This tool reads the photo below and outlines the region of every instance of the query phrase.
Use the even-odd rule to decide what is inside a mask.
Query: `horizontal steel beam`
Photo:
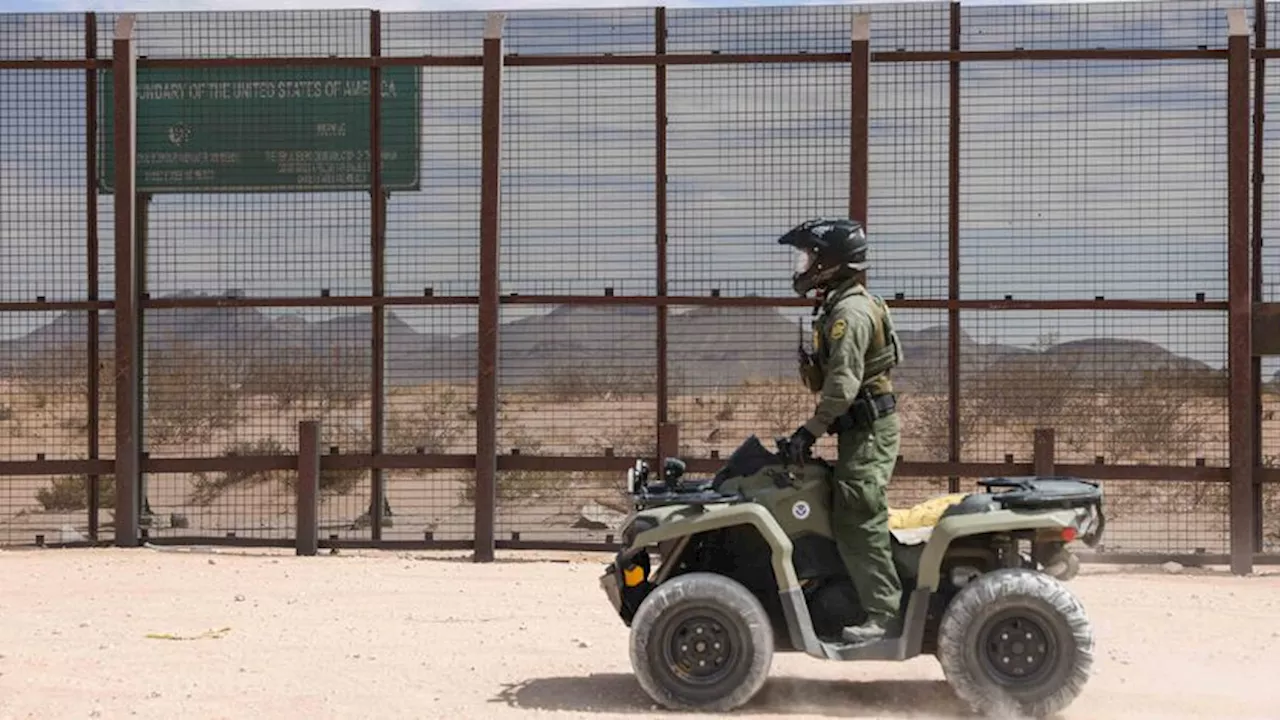
[[[953,300],[942,298],[900,298],[886,297],[889,306],[902,309],[992,311],[1052,311],[1073,310],[1098,311],[1226,311],[1226,301],[1095,299],[1044,300],[985,299]],[[287,307],[471,306],[479,304],[476,296],[437,296],[425,293],[421,295],[381,296],[322,296],[146,298],[142,301],[145,309]],[[567,305],[673,307],[687,306],[724,307],[812,307],[814,300],[791,296],[739,296],[707,295],[689,296],[615,295],[603,293],[599,295],[579,295],[509,294],[500,297],[500,303],[506,305]],[[38,304],[20,303],[7,305],[0,303],[0,309],[52,309],[53,303]],[[93,304],[82,303],[64,303],[68,310],[92,309]],[[111,309],[112,303],[104,300],[98,309]]]
[[[22,461],[8,460],[0,461],[0,477],[10,476],[14,477],[56,475],[108,475],[114,473],[114,461],[103,459],[70,459],[68,460],[36,460]]]
[[[1127,49],[1123,48],[1035,49],[1014,48],[998,50],[880,51],[870,53],[872,63],[1035,61],[1085,60],[1111,61],[1226,60],[1226,49]],[[511,67],[595,66],[668,66],[794,64],[847,64],[852,60],[850,52],[804,53],[709,53],[644,54],[615,54],[505,55],[504,65]],[[373,57],[347,56],[155,58],[139,56],[137,67],[167,69],[235,67],[335,67],[364,68],[401,66],[432,67],[482,67],[482,57],[478,55],[406,55]],[[32,59],[0,59],[0,70],[68,70],[110,69],[110,59]],[[1277,56],[1278,49],[1256,49],[1253,57],[1263,58]]]
[[[1055,474],[1099,480],[1141,480],[1162,482],[1227,482],[1229,469],[1224,467],[1073,464],[1055,465]],[[298,456],[294,454],[268,455],[144,458],[142,468],[147,473],[250,472],[297,469]],[[377,454],[321,454],[321,468],[329,469],[438,470],[475,468],[475,456],[464,454]],[[635,455],[603,456],[508,455],[498,456],[498,468],[502,471],[625,472],[635,461]],[[1029,475],[1034,470],[1031,463],[926,462],[903,460],[895,468],[895,477],[918,478],[955,476],[976,478],[1004,475]],[[109,459],[85,460],[58,460],[0,461],[0,476],[83,475],[107,475],[113,473],[114,461]],[[689,472],[711,473],[723,466],[725,460],[720,458],[685,458]],[[1262,484],[1280,483],[1280,468],[1259,468],[1256,474]]]
[[[114,301],[107,300],[63,301],[50,301],[37,300],[33,301],[11,302],[0,301],[0,312],[31,312],[68,311],[113,310],[115,306]]]
[[[1189,567],[1228,566],[1230,558],[1224,554],[1151,552],[1103,552],[1082,549],[1074,551],[1084,565],[1156,565],[1173,562]],[[322,537],[319,543],[320,549],[365,549],[411,551],[465,551],[473,548],[472,540],[396,540],[330,539]],[[204,547],[292,548],[294,543],[293,538],[266,538],[223,536],[185,535],[147,538],[145,545],[157,547]],[[494,546],[499,550],[524,551],[606,553],[615,552],[621,548],[619,541],[609,542],[497,539]],[[9,551],[34,550],[38,548],[68,549],[110,546],[110,541],[87,541],[49,542],[47,537],[43,546],[37,545],[33,533],[31,542],[6,544],[4,548]],[[1255,565],[1271,566],[1280,565],[1280,553],[1255,553],[1252,560]]]

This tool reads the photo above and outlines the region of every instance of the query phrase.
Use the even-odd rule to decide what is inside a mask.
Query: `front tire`
[[[1004,715],[1012,712],[1031,717],[1044,717],[1059,712],[1072,703],[1085,686],[1092,669],[1094,642],[1091,625],[1080,602],[1061,582],[1041,572],[1022,569],[1004,569],[978,577],[959,592],[945,612],[938,631],[938,657],[947,680],[959,697],[978,713],[986,715]]]
[[[655,702],[668,709],[726,713],[751,699],[761,688],[769,672],[774,650],[774,638],[769,618],[760,601],[741,584],[729,578],[711,573],[696,572],[674,577],[655,588],[642,603],[632,623],[630,651],[632,665],[640,685]]]

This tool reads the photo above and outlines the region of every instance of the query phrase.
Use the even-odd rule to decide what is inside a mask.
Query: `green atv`
[[[956,694],[978,713],[1018,712],[1040,718],[1066,708],[1081,691],[1092,669],[1093,631],[1082,605],[1062,582],[1044,571],[1048,564],[1063,568],[1067,544],[1076,539],[1096,546],[1105,525],[1100,488],[1094,483],[1071,478],[995,478],[979,481],[986,491],[969,494],[945,510],[935,527],[891,531],[894,562],[903,586],[902,633],[862,646],[841,640],[841,629],[866,619],[828,527],[833,466],[820,458],[791,466],[784,453],[785,439],[770,453],[753,434],[710,480],[685,480],[685,463],[667,458],[662,481],[651,484],[644,460],[628,471],[628,486],[636,507],[619,528],[622,548],[599,582],[631,634],[630,655],[640,685],[654,701],[670,709],[726,712],[750,700],[764,684],[775,651],[801,651],[815,658],[848,661],[903,661],[928,652],[935,655]]]

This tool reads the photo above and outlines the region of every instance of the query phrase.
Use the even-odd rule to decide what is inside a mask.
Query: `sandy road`
[[[461,553],[351,553],[302,559],[277,551],[168,552],[107,550],[0,551],[0,718],[515,718],[536,716],[598,718],[672,717],[651,707],[629,672],[626,633],[596,586],[601,556],[501,554],[499,563],[477,567]],[[1280,572],[1244,578],[1209,572],[1088,568],[1073,584],[1094,619],[1102,651],[1094,680],[1063,718],[1280,718]],[[847,717],[938,718],[964,716],[932,657],[901,664],[839,664],[780,654],[764,692],[738,715],[761,718]],[[149,632],[191,637],[226,628],[221,636],[180,639],[147,638]]]

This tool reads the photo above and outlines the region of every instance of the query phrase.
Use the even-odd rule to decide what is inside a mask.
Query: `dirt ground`
[[[175,549],[2,551],[0,559],[0,719],[171,717],[196,718],[504,718],[533,717],[630,718],[666,716],[649,703],[632,676],[627,657],[627,634],[596,585],[603,555],[500,553],[497,564],[474,565],[466,553],[348,551],[301,559],[284,550]],[[1279,718],[1280,705],[1280,570],[1261,568],[1254,577],[1236,578],[1220,570],[1089,567],[1071,585],[1083,600],[1095,624],[1100,649],[1095,677],[1063,718]],[[785,653],[776,656],[770,680],[756,700],[737,715],[760,718],[944,718],[965,716],[931,656],[900,664],[836,664]]]

